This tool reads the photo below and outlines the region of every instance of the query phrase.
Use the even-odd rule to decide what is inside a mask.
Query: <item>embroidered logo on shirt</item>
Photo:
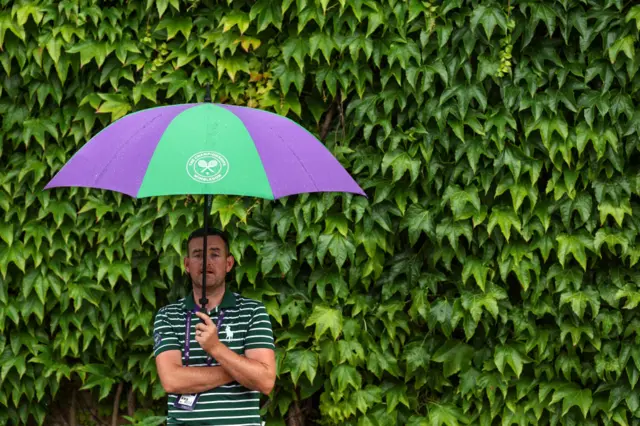
[[[225,333],[225,337],[224,341],[231,342],[229,341],[233,340],[233,336],[234,332],[231,329],[230,325],[226,324],[225,327],[224,331]]]
[[[159,346],[162,340],[160,333],[156,332],[154,335],[154,340],[155,348],[156,350]]]

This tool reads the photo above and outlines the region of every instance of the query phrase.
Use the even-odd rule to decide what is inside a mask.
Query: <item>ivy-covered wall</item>
[[[338,194],[299,196],[275,202],[217,196],[213,209],[215,220],[233,235],[232,250],[238,262],[230,287],[267,304],[278,341],[279,379],[265,410],[269,425],[560,425],[640,424],[639,272],[640,190],[640,103],[639,6],[623,0],[377,0],[193,0],[102,1],[92,0],[0,0],[0,209],[0,424],[54,424],[61,415],[70,424],[96,424],[123,416],[163,414],[164,397],[151,355],[152,312],[188,289],[180,268],[185,236],[202,223],[200,198],[181,197],[135,200],[114,193],[82,189],[42,190],[46,183],[89,137],[125,114],[148,107],[204,100],[206,83],[211,83],[214,101],[265,108],[291,117],[316,132],[369,194],[369,199]]]

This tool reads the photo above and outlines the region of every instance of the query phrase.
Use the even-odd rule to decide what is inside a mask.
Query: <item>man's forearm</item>
[[[274,381],[270,376],[268,368],[259,361],[253,360],[237,354],[222,344],[212,355],[225,371],[236,381],[245,387],[249,389],[258,391],[264,394],[269,394],[273,387]]]
[[[233,382],[234,378],[223,368],[219,366],[211,367],[188,367],[176,366],[171,373],[167,375],[168,383],[163,383],[164,388],[168,393],[183,394],[187,394],[204,392],[223,385]]]

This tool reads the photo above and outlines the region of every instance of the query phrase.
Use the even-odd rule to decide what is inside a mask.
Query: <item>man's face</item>
[[[207,236],[207,248],[208,254],[206,264],[206,275],[207,290],[216,288],[225,284],[225,275],[232,269],[234,262],[233,257],[227,252],[224,241],[220,236]],[[203,266],[205,263],[203,253],[203,237],[196,237],[189,242],[188,255],[184,260],[185,271],[191,276],[194,287],[201,289],[202,287]]]

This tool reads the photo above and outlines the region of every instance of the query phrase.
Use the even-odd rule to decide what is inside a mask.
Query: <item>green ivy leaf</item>
[[[132,284],[132,274],[131,265],[127,263],[121,262],[115,262],[107,266],[106,271],[107,276],[109,282],[112,289],[114,288],[117,282],[120,277],[124,278],[128,283]]]
[[[502,375],[504,372],[504,366],[506,362],[512,369],[516,373],[517,377],[521,376],[524,364],[530,362],[528,358],[520,354],[519,350],[511,346],[506,345],[502,345],[495,348],[494,359],[496,366]]]
[[[630,241],[629,237],[622,232],[608,228],[602,228],[597,231],[594,241],[594,251],[599,252],[603,243],[606,243],[610,252],[616,253],[616,247],[621,245],[621,251],[623,256],[626,255],[629,249]]]
[[[458,426],[461,424],[468,424],[468,420],[461,410],[457,407],[447,404],[429,403],[428,408],[429,415],[428,417],[429,421],[428,426],[440,426],[444,425],[449,426]]]
[[[501,207],[500,206],[492,208],[491,213],[487,227],[487,232],[491,233],[493,229],[496,225],[499,225],[503,235],[508,242],[510,239],[512,227],[520,233],[522,232],[521,222],[520,219],[515,212],[511,208]]]
[[[407,152],[398,150],[384,154],[382,162],[382,173],[385,174],[388,168],[391,167],[393,171],[393,178],[392,182],[394,183],[398,181],[408,172],[410,173],[412,184],[418,177],[420,172],[421,162],[419,159],[415,159]]]
[[[362,346],[358,341],[354,340],[340,340],[338,342],[339,362],[341,363],[346,362],[352,365],[357,365],[361,362],[365,360],[365,355],[364,350]],[[347,326],[350,320],[347,320],[344,331],[346,337],[348,329]]]
[[[250,11],[249,19],[252,21],[257,21],[257,31],[260,32],[264,31],[269,25],[274,25],[279,30],[281,29],[282,21],[282,9],[280,3],[272,2],[268,0],[259,0],[253,4]]]
[[[471,15],[471,29],[475,30],[478,24],[482,24],[488,39],[490,39],[496,26],[499,25],[503,31],[507,32],[507,21],[503,10],[493,5],[482,5],[475,6]]]
[[[436,226],[436,237],[440,245],[444,236],[446,236],[454,250],[458,249],[459,236],[464,235],[467,239],[467,241],[472,242],[472,232],[471,224],[466,221],[458,221],[454,222],[449,217]]]
[[[621,227],[624,219],[625,214],[631,215],[633,214],[628,199],[623,201],[622,201],[617,205],[612,204],[609,200],[604,201],[598,204],[598,209],[600,213],[600,224],[604,225],[609,215],[613,216],[617,224]]]
[[[469,278],[469,277],[473,276],[478,286],[484,293],[487,279],[487,276],[490,271],[490,269],[485,262],[480,259],[467,258],[464,265],[462,273],[462,280],[465,284]],[[497,305],[496,308],[497,311]]]
[[[585,249],[593,250],[593,238],[585,232],[581,232],[573,235],[565,234],[558,235],[556,239],[558,243],[558,258],[562,266],[564,267],[567,254],[571,253],[585,271],[587,261]]]
[[[555,29],[556,13],[553,8],[549,5],[543,4],[531,4],[531,30],[533,30],[541,20],[546,24],[549,35],[553,34]]]
[[[330,60],[332,51],[337,48],[336,43],[331,35],[323,32],[319,32],[312,35],[306,44],[306,51],[305,55],[314,58],[315,56],[315,52],[319,50],[321,51],[327,63],[331,62]]]
[[[5,224],[0,224],[0,237],[9,247],[12,245],[14,237],[14,231],[13,224],[11,223],[3,223]]]
[[[106,398],[110,393],[113,386],[116,382],[115,380],[107,376],[90,376],[88,380],[84,384],[81,388],[82,390],[86,390],[98,387],[100,391],[99,394],[99,400]]]
[[[334,340],[337,339],[342,331],[343,323],[343,316],[340,310],[331,308],[325,305],[315,305],[312,312],[305,324],[306,327],[313,325],[315,325],[315,338],[319,341],[323,334],[329,329]]]
[[[560,300],[560,306],[570,302],[572,310],[582,321],[587,303],[590,304],[592,311],[592,317],[596,318],[600,309],[600,295],[595,289],[591,288],[582,291],[573,291],[562,293]]]
[[[431,358],[431,354],[426,346],[420,342],[412,342],[407,345],[405,353],[402,355],[407,364],[407,370],[406,374],[409,376],[413,373],[417,373],[421,369],[425,369],[427,366]]]
[[[590,194],[583,192],[578,194],[573,200],[567,199],[564,203],[560,205],[560,210],[563,223],[566,228],[570,228],[571,217],[574,211],[577,211],[583,224],[591,217],[592,211],[592,198]]]
[[[588,142],[591,141],[593,146],[597,153],[599,159],[605,156],[607,144],[609,144],[616,152],[618,148],[618,137],[615,131],[611,129],[589,129],[586,124],[582,123],[576,130],[577,137],[576,142],[579,154],[583,152]]]
[[[335,259],[337,266],[341,269],[348,258],[352,258],[355,254],[355,247],[352,241],[347,237],[339,233],[333,233],[329,235],[324,234],[320,236],[318,241],[317,255],[320,262],[323,262],[327,249]]]
[[[470,312],[473,319],[477,324],[479,322],[484,310],[488,311],[494,319],[497,319],[499,312],[498,301],[506,299],[507,295],[505,291],[498,287],[493,287],[486,293],[476,293],[466,292],[462,293],[462,305],[464,309]]]
[[[360,389],[351,394],[351,400],[353,404],[361,413],[366,414],[369,409],[374,406],[381,401],[383,391],[380,387],[368,385],[364,389]]]
[[[437,350],[432,359],[436,362],[443,364],[445,378],[457,373],[466,371],[470,364],[474,353],[473,347],[461,342],[454,340],[448,340],[444,345]]]
[[[577,405],[581,410],[584,417],[586,418],[587,413],[593,402],[592,393],[590,389],[581,389],[576,385],[572,383],[564,383],[556,388],[550,403],[553,404],[562,400],[563,402],[562,416],[566,415],[570,408]]]
[[[100,98],[104,100],[104,101],[96,111],[98,113],[111,113],[111,120],[114,121],[124,116],[131,110],[131,106],[128,100],[124,95],[102,94],[101,93]]]
[[[318,369],[318,357],[316,353],[308,350],[295,350],[287,352],[285,360],[285,368],[292,373],[291,374],[294,385],[296,385],[301,375],[305,373],[311,383],[313,383]]]
[[[291,268],[293,261],[297,259],[295,248],[290,244],[284,244],[279,241],[269,241],[261,246],[260,250],[261,256],[261,270],[264,276],[265,275],[272,271],[274,267],[277,263],[282,274],[288,273]]]
[[[308,42],[302,38],[290,38],[282,45],[283,58],[287,67],[291,58],[295,60],[299,67],[300,71],[304,71],[305,59],[308,53]]]
[[[66,50],[69,53],[80,53],[80,60],[81,66],[85,66],[94,59],[99,68],[104,64],[106,57],[112,53],[116,48],[108,42],[101,42],[90,40],[81,42]]]
[[[536,188],[521,182],[516,183],[512,176],[506,176],[498,185],[496,189],[496,196],[503,194],[508,189],[511,195],[513,207],[513,211],[518,211],[526,198],[528,198],[530,203],[531,209],[532,211],[538,200],[538,192]]]
[[[350,386],[357,391],[362,387],[362,377],[355,367],[345,364],[337,365],[331,370],[330,377],[331,385],[337,388],[339,392],[343,393]]]
[[[406,214],[402,220],[400,229],[408,229],[410,245],[415,245],[418,239],[423,232],[429,237],[433,237],[434,233],[434,220],[435,212],[430,207],[417,204],[411,204],[408,208]]]
[[[233,216],[237,217],[241,222],[246,223],[247,215],[247,210],[242,199],[238,197],[222,196],[215,196],[212,202],[211,212],[220,214],[219,215],[222,227],[225,228],[228,224]]]
[[[407,408],[411,408],[409,402],[407,398],[408,390],[406,385],[396,385],[392,387],[392,388],[385,392],[385,396],[387,404],[387,412],[389,413],[393,412],[400,403],[404,404]]]
[[[625,22],[629,22],[634,19],[636,20],[636,25],[639,31],[640,31],[640,5],[636,5],[631,8],[630,9],[627,13],[626,17],[625,18]]]
[[[463,189],[457,185],[452,185],[447,187],[443,195],[442,201],[442,205],[448,202],[456,220],[466,218],[467,204],[471,204],[475,209],[477,211],[481,210],[481,204],[477,189],[476,187],[472,187]]]
[[[369,351],[366,365],[368,370],[374,373],[376,377],[381,378],[385,372],[390,374],[395,377],[400,377],[401,373],[398,366],[397,361],[393,354],[388,351],[383,352],[375,349]]]
[[[59,139],[59,132],[55,125],[51,121],[42,119],[30,119],[24,121],[23,125],[24,125],[22,136],[22,138],[27,145],[32,136],[38,143],[41,147],[45,148],[46,136],[47,133],[55,139]]]
[[[622,50],[629,59],[633,60],[635,55],[635,46],[634,48],[635,40],[635,36],[629,35],[619,39],[615,41],[609,49],[609,58],[611,63],[615,63],[618,55]]]
[[[385,20],[384,14],[375,8],[374,10],[370,11],[367,17],[367,30],[365,36],[368,38],[373,34],[380,25],[382,25]]]
[[[156,28],[157,32],[158,30],[167,29],[167,40],[171,40],[179,31],[184,35],[185,39],[188,39],[192,30],[193,23],[190,16],[183,16],[181,17],[165,18],[161,20]]]

